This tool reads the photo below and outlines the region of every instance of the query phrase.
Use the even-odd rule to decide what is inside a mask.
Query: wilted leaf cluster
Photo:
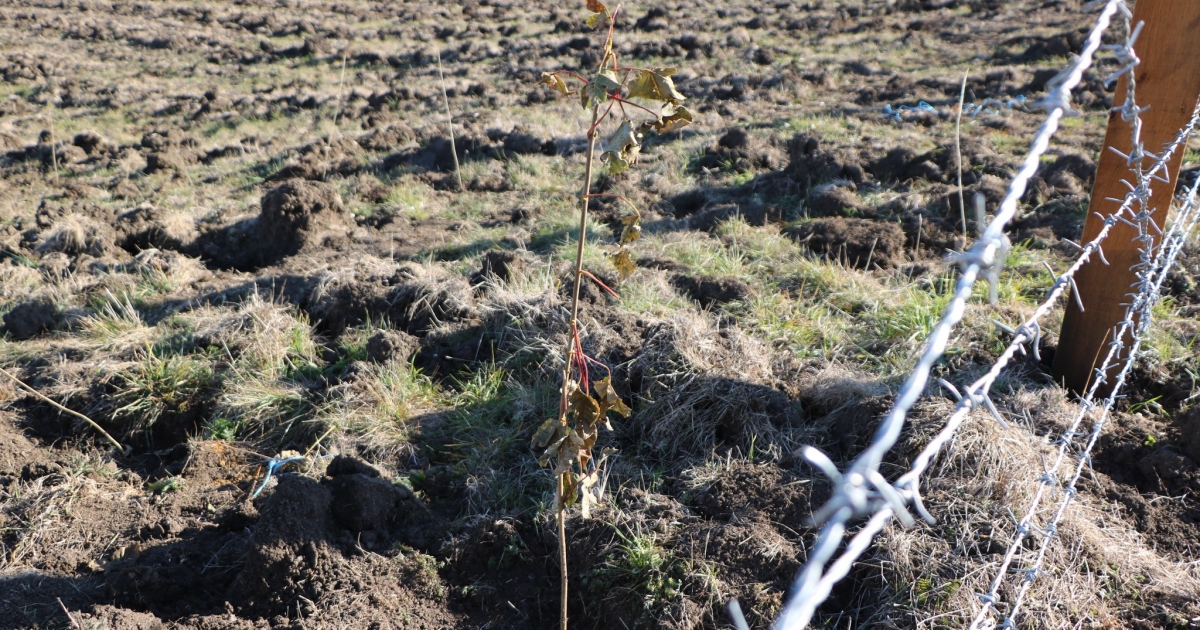
[[[632,411],[620,398],[612,386],[610,376],[592,382],[592,392],[587,392],[575,382],[567,383],[570,391],[565,425],[560,418],[548,418],[535,433],[531,441],[532,448],[543,450],[538,462],[544,466],[553,465],[553,473],[564,477],[564,497],[568,505],[576,503],[582,489],[585,518],[594,499],[589,489],[596,481],[596,468],[588,473],[588,465],[593,459],[592,449],[596,443],[600,426],[613,429],[606,415],[611,411],[626,419]],[[574,471],[577,462],[579,472]]]
[[[591,15],[586,21],[590,28],[607,22],[608,30],[600,62],[594,71],[586,76],[567,70],[543,73],[540,81],[564,96],[577,96],[582,107],[592,113],[592,123],[587,132],[589,142],[588,173],[597,147],[610,175],[618,175],[637,161],[646,133],[674,131],[690,123],[693,115],[682,104],[685,98],[673,82],[674,68],[645,68],[620,65],[613,44],[615,18],[622,8],[611,11],[601,0],[584,0]],[[576,335],[564,373],[563,398],[559,416],[545,421],[532,437],[532,447],[541,451],[539,463],[551,467],[562,484],[558,510],[581,500],[585,518],[595,498],[589,488],[596,483],[605,452],[598,459],[592,452],[601,425],[611,428],[606,415],[611,411],[627,418],[631,411],[620,399],[608,378],[595,381],[588,391],[586,374],[580,374],[581,383],[572,378],[572,362],[581,366],[592,360],[578,355],[583,352]],[[588,199],[598,196],[616,197],[633,207],[622,219],[618,237],[619,249],[608,256],[623,281],[637,269],[628,246],[641,236],[641,213],[624,197],[606,193],[590,194],[590,182],[584,185],[582,220],[586,221]],[[596,278],[582,270],[582,246],[576,268],[576,283],[584,276]]]
[[[651,131],[665,133],[679,129],[692,122],[692,113],[681,103],[686,99],[675,85],[672,77],[676,72],[676,68],[644,68],[620,66],[613,51],[612,12],[599,0],[587,0],[587,8],[592,13],[587,22],[592,28],[604,21],[609,21],[610,27],[600,65],[589,78],[565,71],[549,72],[541,74],[542,83],[564,95],[577,94],[563,78],[564,74],[578,78],[583,84],[578,93],[582,107],[593,110],[596,122],[589,131],[589,138],[607,118],[620,118],[620,123],[599,141],[601,157],[611,175],[619,174],[635,163],[640,153],[645,135]],[[640,213],[635,210],[621,219],[622,227],[619,237],[620,250],[608,256],[622,279],[626,279],[637,269],[627,246],[641,236]]]

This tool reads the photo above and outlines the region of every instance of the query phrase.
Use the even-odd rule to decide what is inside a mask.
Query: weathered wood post
[[[1145,22],[1134,48],[1142,63],[1136,68],[1136,102],[1151,109],[1141,114],[1143,149],[1157,154],[1188,121],[1200,96],[1200,0],[1137,0],[1132,23]],[[1110,266],[1094,257],[1075,275],[1078,295],[1085,309],[1081,312],[1075,300],[1068,301],[1053,369],[1054,378],[1074,392],[1083,392],[1090,385],[1096,367],[1103,361],[1115,325],[1124,319],[1126,304],[1137,280],[1133,267],[1139,260],[1136,228],[1119,222],[1101,246]],[[1112,146],[1128,156],[1131,148],[1131,129],[1118,112],[1110,112],[1104,149],[1100,155],[1082,239],[1091,241],[1104,225],[1101,217],[1112,214],[1120,205],[1108,198],[1121,199],[1129,192],[1120,179],[1133,180],[1126,161],[1106,147]],[[1182,149],[1173,155],[1168,168],[1170,183],[1153,181],[1151,199],[1153,220],[1161,227],[1165,224],[1183,154]],[[1118,107],[1124,100],[1127,80],[1124,76],[1118,82],[1113,101]]]

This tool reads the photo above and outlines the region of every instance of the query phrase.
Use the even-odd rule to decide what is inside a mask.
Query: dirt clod
[[[514,275],[524,269],[528,264],[519,252],[504,250],[496,250],[485,253],[481,261],[481,268],[471,276],[471,284],[480,284],[486,281],[492,275],[502,281],[510,281]]]
[[[190,245],[197,235],[194,222],[182,214],[168,214],[149,204],[142,204],[122,214],[117,217],[118,246],[132,253],[151,248],[171,250],[181,250]]]
[[[272,265],[307,248],[338,247],[343,245],[353,224],[347,216],[339,192],[328,183],[295,179],[286,181],[263,194],[260,214],[255,218],[241,220],[201,235],[191,250],[218,267],[250,270]]]
[[[333,496],[331,507],[334,521],[353,532],[359,532],[373,530],[385,530],[394,521],[404,515],[400,507],[412,496],[409,491],[386,480],[356,473],[350,474],[343,473],[328,480],[324,484]]]
[[[709,307],[742,300],[750,295],[750,286],[744,281],[734,276],[692,276],[677,274],[671,278],[671,284],[688,296],[695,300],[705,307]]]
[[[419,347],[420,343],[417,338],[402,331],[390,330],[379,330],[367,340],[366,351],[367,359],[374,362],[381,363],[392,361],[407,362]]]
[[[50,298],[43,297],[30,300],[20,303],[10,311],[3,316],[4,329],[16,340],[25,340],[33,338],[54,327],[58,320],[59,314],[58,308]]]
[[[827,218],[813,221],[789,230],[789,235],[806,245],[814,252],[832,260],[841,261],[858,268],[866,268],[876,265],[883,268],[898,266],[904,262],[905,235],[901,227],[896,223],[847,218]]]

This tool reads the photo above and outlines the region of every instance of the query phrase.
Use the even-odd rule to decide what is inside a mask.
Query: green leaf
[[[616,175],[626,170],[631,166],[630,162],[617,153],[606,153],[602,155],[602,159],[605,160],[608,165],[608,170],[610,175]]]
[[[663,101],[673,104],[678,104],[686,98],[676,89],[670,76],[676,72],[673,68],[664,68],[666,69],[637,70],[629,85],[629,97]]]
[[[178,477],[170,477],[159,481],[147,483],[147,488],[155,492],[164,493],[181,489],[183,485],[183,480]]]
[[[608,94],[621,87],[615,75],[611,70],[602,70],[592,77],[589,82],[581,91],[581,103],[584,108],[590,108],[593,104],[603,102],[608,99]]]
[[[544,84],[563,95],[571,95],[573,92],[562,78],[556,73],[542,72],[540,81]]]

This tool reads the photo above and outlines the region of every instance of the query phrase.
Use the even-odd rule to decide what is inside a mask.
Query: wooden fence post
[[[1133,24],[1146,23],[1133,49],[1141,61],[1135,72],[1137,105],[1151,108],[1141,114],[1144,149],[1157,154],[1189,120],[1200,96],[1200,0],[1138,0],[1133,11]],[[1118,222],[1101,247],[1110,265],[1106,265],[1094,256],[1075,276],[1079,297],[1085,309],[1081,312],[1074,299],[1068,301],[1053,367],[1054,379],[1073,391],[1082,393],[1090,385],[1096,367],[1103,361],[1115,325],[1125,318],[1125,309],[1137,279],[1131,267],[1139,261],[1137,229]],[[1106,147],[1110,146],[1128,155],[1131,147],[1131,129],[1118,112],[1110,112],[1104,148],[1100,156],[1083,233],[1083,242],[1093,239],[1103,226],[1102,216],[1111,215],[1120,205],[1108,198],[1122,199],[1129,192],[1120,179],[1133,180],[1126,161]],[[1161,227],[1165,224],[1184,151],[1176,151],[1168,167],[1170,183],[1151,182],[1152,219]],[[1115,107],[1124,101],[1126,78],[1120,78],[1114,96]]]

